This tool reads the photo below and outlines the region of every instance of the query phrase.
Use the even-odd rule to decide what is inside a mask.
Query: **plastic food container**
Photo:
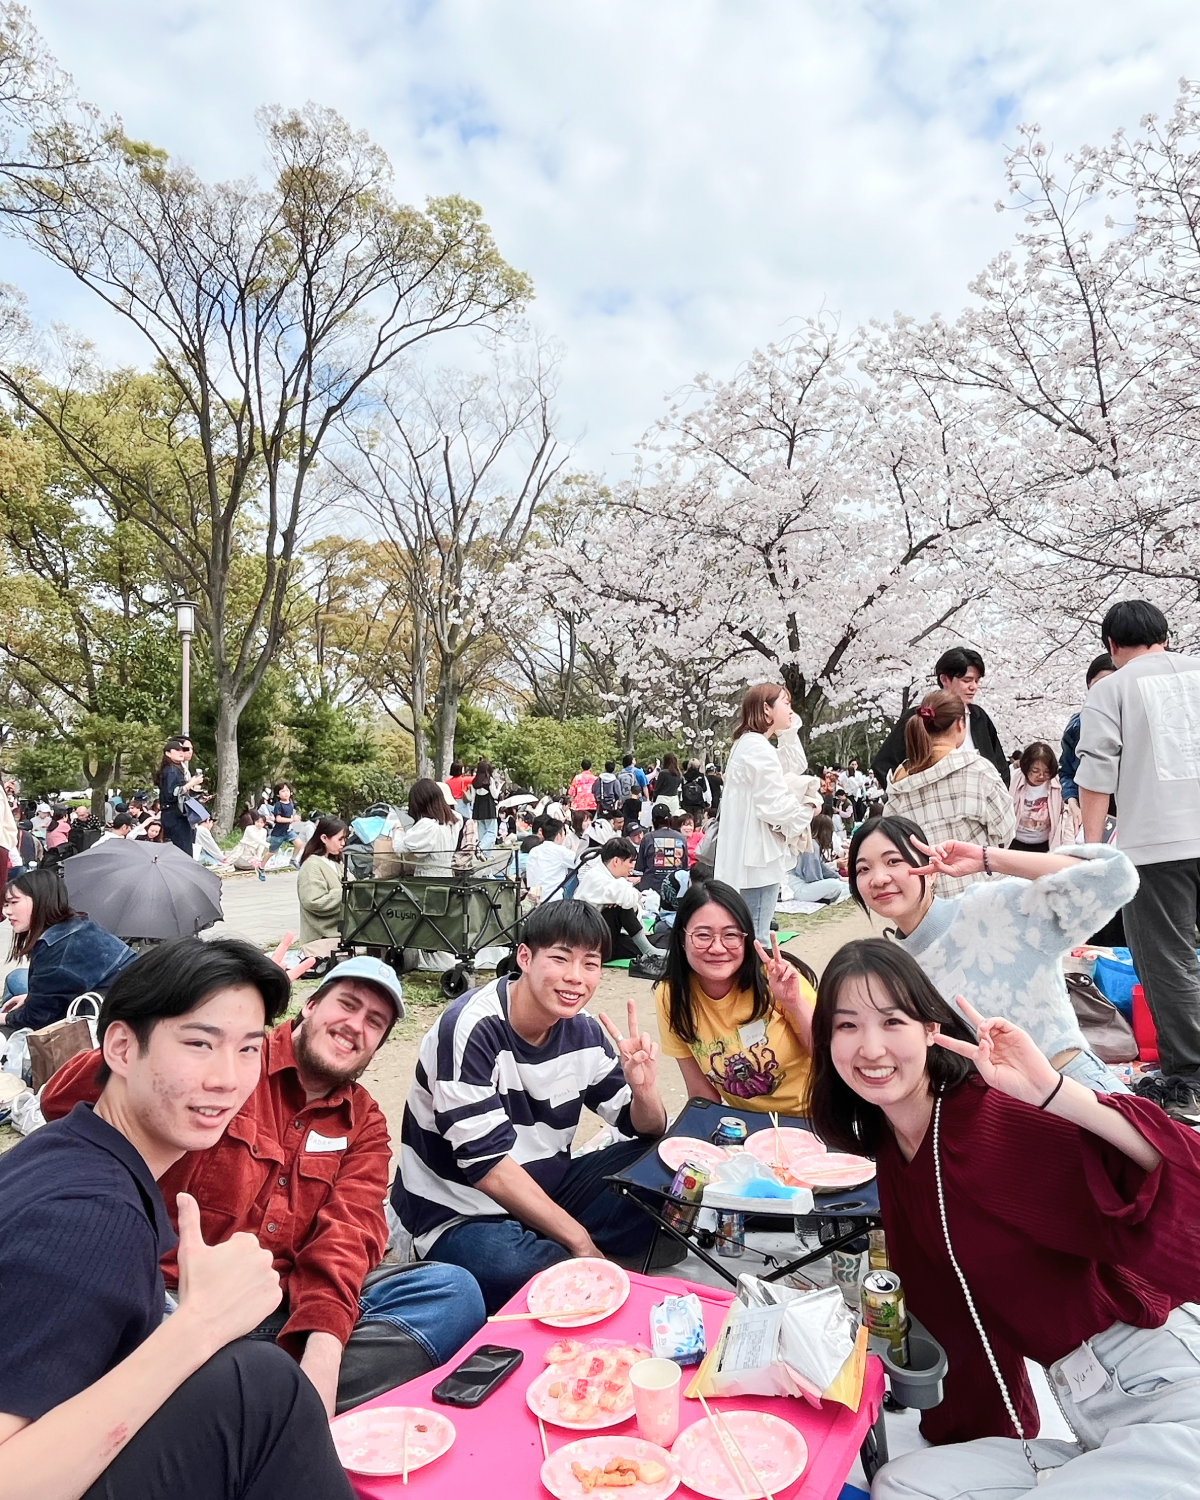
[[[927,1409],[937,1406],[943,1400],[943,1383],[948,1367],[947,1356],[941,1346],[916,1319],[909,1313],[909,1366],[901,1367],[893,1363],[889,1343],[883,1338],[871,1337],[868,1344],[869,1352],[878,1355],[889,1379],[893,1396],[901,1405],[917,1409]]]

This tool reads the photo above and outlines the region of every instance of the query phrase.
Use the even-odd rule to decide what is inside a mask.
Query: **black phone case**
[[[491,1345],[481,1345],[432,1390],[432,1398],[439,1403],[465,1408],[477,1407],[504,1382],[523,1361],[523,1350]]]

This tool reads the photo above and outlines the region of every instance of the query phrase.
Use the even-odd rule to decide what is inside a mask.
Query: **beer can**
[[[719,1211],[717,1216],[716,1247],[717,1253],[730,1258],[736,1258],[745,1254],[745,1213],[730,1211]]]
[[[889,1264],[884,1229],[870,1229],[868,1236],[868,1270],[889,1270]]]
[[[671,1199],[684,1200],[680,1202],[669,1201],[664,1205],[663,1218],[679,1231],[690,1231],[698,1214],[704,1188],[712,1178],[708,1169],[697,1163],[686,1161],[675,1172],[670,1189]]]
[[[728,1150],[734,1150],[744,1146],[748,1133],[748,1128],[744,1120],[734,1115],[720,1118],[711,1138],[713,1143]]]
[[[900,1279],[893,1271],[877,1269],[868,1272],[861,1284],[861,1309],[863,1321],[872,1336],[885,1339],[891,1347],[891,1357],[898,1366],[906,1367],[908,1362],[908,1323],[904,1296]]]

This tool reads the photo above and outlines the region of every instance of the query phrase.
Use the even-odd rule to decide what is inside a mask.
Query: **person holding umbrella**
[[[5,980],[4,1001],[0,1008],[0,1029],[6,1036],[15,1028],[39,1029],[64,1018],[73,999],[92,990],[103,991],[119,972],[135,960],[135,953],[123,942],[71,906],[61,877],[56,869],[36,869],[15,878],[4,889],[3,912],[13,933],[9,961],[29,960],[28,970],[16,969]]]
[[[199,772],[189,776],[185,768],[192,754],[191,740],[185,736],[173,736],[165,745],[157,779],[159,791],[160,813],[164,839],[172,843],[190,858],[193,852],[194,832],[184,806],[184,799],[201,785],[204,776]]]

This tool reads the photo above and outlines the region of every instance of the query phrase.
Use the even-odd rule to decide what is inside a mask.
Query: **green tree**
[[[292,739],[287,758],[297,797],[305,812],[312,809],[345,817],[358,815],[365,804],[362,800],[372,773],[380,769],[377,749],[368,729],[352,710],[322,698],[296,707],[284,721]]]
[[[502,325],[532,293],[528,279],[504,263],[477,206],[457,195],[428,200],[423,212],[395,201],[387,155],[333,112],[310,104],[301,111],[267,108],[257,116],[271,163],[272,182],[207,183],[156,148],[128,139],[115,125],[94,140],[69,124],[27,136],[33,162],[9,164],[0,208],[9,228],[92,291],[144,336],[160,390],[143,415],[143,433],[158,462],[132,464],[106,424],[89,422],[82,404],[40,384],[15,359],[0,363],[0,385],[48,424],[93,484],[133,513],[153,539],[170,588],[199,601],[199,626],[208,639],[217,700],[218,826],[229,828],[239,787],[237,723],[280,647],[303,525],[314,507],[314,471],[338,424],[392,364],[424,340],[456,328]],[[260,565],[250,597],[236,601],[234,567],[251,533]]]
[[[611,727],[593,718],[557,719],[524,716],[514,724],[502,728],[494,742],[494,761],[518,783],[540,793],[556,791],[566,787],[579,769],[581,759],[588,758],[596,765],[613,756]]]
[[[74,790],[81,779],[82,771],[80,754],[77,746],[62,739],[47,735],[38,737],[20,747],[12,761],[12,770],[20,782],[22,797],[45,798],[57,793]]]

